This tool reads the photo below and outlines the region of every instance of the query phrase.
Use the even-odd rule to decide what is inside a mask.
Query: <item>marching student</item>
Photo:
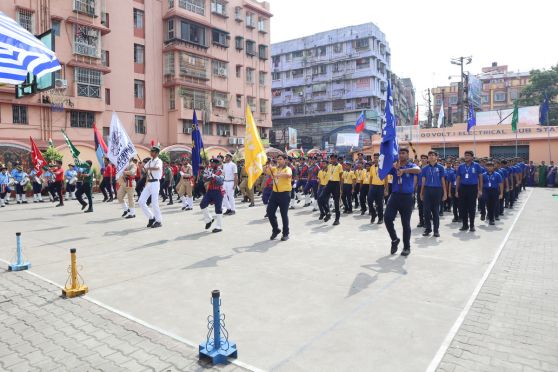
[[[318,177],[318,172],[320,171],[320,167],[317,163],[315,158],[311,157],[308,160],[308,176],[306,184],[304,188],[305,202],[304,206],[309,206],[313,205],[313,212],[317,211],[317,205]]]
[[[24,172],[21,165],[17,164],[15,168],[12,170],[11,175],[15,182],[16,200],[18,204],[24,203],[25,205],[27,202],[25,188],[29,180],[28,174]]]
[[[322,195],[321,201],[323,209],[326,213],[323,221],[328,222],[331,218],[329,202],[330,195],[333,199],[335,211],[335,220],[333,225],[340,225],[340,211],[339,207],[340,201],[340,184],[342,177],[343,169],[342,165],[338,163],[338,158],[336,154],[331,154],[329,158],[329,163],[327,170],[328,182]]]
[[[64,174],[65,183],[66,189],[65,198],[66,200],[70,199],[75,200],[75,196],[77,177],[77,172],[75,169],[73,164],[69,164],[67,169]]]
[[[413,163],[408,161],[409,153],[408,148],[399,148],[399,160],[395,163],[389,173],[393,176],[392,191],[387,203],[385,215],[385,225],[391,239],[391,249],[390,251],[392,255],[397,252],[400,241],[394,227],[394,221],[398,212],[401,217],[401,222],[403,229],[403,243],[404,247],[401,255],[405,257],[410,254],[410,242],[411,230],[410,221],[413,209],[413,196],[415,184],[415,175],[420,174],[421,170],[418,166]]]
[[[448,197],[446,200],[447,208],[445,209],[449,212],[453,212],[453,217],[452,222],[459,222],[458,205],[458,201],[455,195],[456,177],[456,168],[451,160],[447,160],[445,172],[446,172],[446,185]]]
[[[326,187],[329,181],[329,176],[327,172],[327,167],[328,163],[324,158],[320,162],[320,169],[318,173],[318,180],[319,182],[317,194],[317,200],[319,211],[320,211],[319,220],[323,220],[327,212],[323,207],[321,200]],[[329,205],[329,199],[325,202]]]
[[[35,203],[39,202],[41,203],[43,202],[42,195],[42,178],[36,175],[38,173],[34,168],[30,168],[29,175],[32,184],[33,192],[33,202]]]
[[[477,198],[482,196],[483,179],[482,174],[482,170],[479,164],[473,161],[474,154],[473,151],[465,151],[464,157],[465,162],[459,166],[456,175],[456,197],[459,198],[460,204],[460,214],[463,220],[463,224],[459,231],[468,231],[472,232],[476,231],[474,223],[475,219],[476,206]]]
[[[104,166],[102,176],[102,180],[100,185],[100,189],[103,195],[103,202],[111,202],[114,200],[113,195],[112,185],[113,171],[113,167],[108,158],[103,158]]]
[[[352,199],[353,199],[355,204],[353,208],[358,209],[360,206],[360,197],[359,199],[360,192],[360,188],[362,181],[362,177],[364,165],[363,160],[357,160],[354,165],[354,170],[353,171],[355,175],[356,181],[356,183],[353,188],[353,192]],[[360,154],[358,158],[361,158]]]
[[[64,206],[64,196],[62,191],[64,182],[64,171],[62,167],[63,162],[61,160],[57,160],[53,172],[55,181],[53,187],[59,199],[59,203],[55,206],[58,207]]]
[[[191,164],[189,159],[184,159],[183,164],[180,168],[178,173],[180,177],[177,187],[178,196],[182,203],[182,211],[189,211],[193,209],[193,168]]]
[[[415,195],[417,203],[418,210],[419,216],[419,224],[416,226],[419,228],[425,227],[424,210],[424,206],[423,201],[420,197],[421,190],[422,186],[422,177],[417,175],[416,191],[416,195]],[[428,161],[428,156],[423,154],[420,157],[420,162],[418,165],[421,169],[427,165]]]
[[[151,158],[145,165],[144,169],[146,172],[147,177],[145,186],[141,193],[139,200],[139,204],[144,214],[148,219],[148,228],[158,228],[162,226],[162,217],[159,205],[159,201],[158,197],[160,189],[160,179],[162,178],[163,166],[162,160],[159,158],[160,148],[155,146],[151,148],[150,154]],[[151,206],[153,213],[147,205],[147,201],[150,196],[151,198]]]
[[[370,188],[370,173],[371,165],[369,162],[365,162],[365,169],[362,170],[361,176],[360,193],[359,198],[361,209],[361,215],[365,215],[367,211],[367,207],[368,203],[367,199]]]
[[[269,240],[273,240],[282,232],[281,241],[287,241],[289,238],[289,226],[288,213],[290,201],[290,193],[292,189],[292,170],[285,164],[285,155],[277,155],[277,167],[266,166],[266,173],[272,177],[272,192],[266,210],[272,229],[272,234]],[[276,214],[278,208],[280,211],[282,222],[282,231],[278,226]]]
[[[352,202],[354,190],[356,183],[356,177],[355,173],[351,169],[351,164],[348,160],[344,164],[344,170],[342,175],[343,185],[342,183],[341,197],[344,207],[343,214],[353,214],[353,207]]]
[[[483,182],[484,194],[486,199],[487,205],[487,214],[489,225],[494,225],[496,216],[499,211],[499,200],[503,199],[503,188],[504,190],[503,180],[500,174],[494,171],[494,164],[492,161],[488,161],[486,164],[487,171],[483,175]]]
[[[9,189],[9,179],[10,181],[9,175],[7,172],[7,167],[2,164],[0,164],[0,207],[5,207],[5,199]]]
[[[124,170],[122,175],[117,182],[119,186],[117,192],[117,201],[121,204],[123,211],[122,217],[124,217],[127,219],[131,219],[136,217],[134,199],[135,179],[137,172],[137,158],[131,158],[129,164]],[[127,196],[128,201],[126,203],[125,198]]]
[[[225,156],[224,163],[222,167],[224,178],[224,188],[225,192],[224,199],[225,202],[224,205],[227,209],[224,213],[224,215],[235,215],[236,211],[235,202],[235,190],[238,184],[238,169],[236,164],[232,160],[232,154],[228,153]]]
[[[439,230],[440,220],[439,216],[440,208],[440,201],[445,202],[447,195],[447,188],[444,167],[438,163],[438,154],[434,151],[428,151],[428,164],[422,168],[420,176],[422,180],[421,184],[420,197],[424,205],[424,216],[425,228],[423,236],[429,236],[433,229],[433,237],[440,237]]]
[[[208,230],[216,219],[215,227],[212,231],[212,233],[218,233],[222,231],[222,218],[223,214],[222,210],[223,204],[223,196],[225,191],[223,187],[224,181],[225,180],[223,172],[220,166],[222,161],[218,158],[214,158],[210,160],[210,166],[203,172],[203,179],[207,184],[207,190],[200,203],[200,207],[203,214],[205,225],[205,229]],[[213,202],[215,209],[215,220],[211,215],[207,207]]]
[[[378,218],[378,224],[382,224],[384,220],[384,197],[389,194],[388,187],[389,175],[382,181],[379,176],[379,153],[375,153],[373,156],[373,164],[370,169],[369,179],[370,185],[368,196],[368,204],[371,217],[371,224],[375,222],[376,218]]]
[[[82,210],[88,206],[88,209],[83,212],[85,213],[89,213],[93,212],[92,191],[92,185],[94,176],[92,166],[92,161],[88,160],[84,163],[78,164],[80,171],[78,175],[81,182],[81,186],[76,193],[76,198],[82,206]],[[88,203],[85,203],[82,198],[83,194],[85,194],[88,200]]]

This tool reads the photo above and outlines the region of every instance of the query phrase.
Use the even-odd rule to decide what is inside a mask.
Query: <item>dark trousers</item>
[[[413,207],[413,194],[408,194],[392,193],[389,198],[386,208],[385,221],[386,228],[392,241],[398,239],[394,226],[394,221],[397,214],[399,212],[403,229],[403,241],[405,249],[410,249],[411,228],[410,223]]]
[[[506,205],[508,208],[512,208],[514,203],[513,196],[514,190],[512,187],[506,194]]]
[[[460,218],[459,213],[459,199],[455,196],[455,192],[456,190],[453,186],[451,189],[451,204],[452,210],[454,217],[454,219],[458,220]]]
[[[317,191],[316,198],[318,202],[318,206],[320,213],[320,214],[325,215],[326,213],[321,202],[321,199],[325,189],[325,186],[319,185]]]
[[[104,197],[104,199],[108,199],[110,196],[110,199],[113,199],[112,185],[110,181],[110,178],[103,178],[100,185],[100,189]]]
[[[222,214],[222,208],[223,196],[220,190],[208,190],[202,199],[200,203],[200,208],[203,209],[207,208],[209,204],[213,203],[215,206],[215,214]]]
[[[281,210],[280,211],[282,222],[282,232],[283,236],[289,236],[289,225],[288,214],[290,199],[290,192],[286,191],[287,192],[272,192],[266,210],[269,221],[272,227],[273,233],[279,230],[276,214],[277,209]]]
[[[15,186],[16,193],[17,195],[21,195],[24,194],[24,187],[18,183]]]
[[[362,184],[360,188],[360,195],[359,195],[361,211],[366,212],[367,210],[367,199],[370,187],[369,186],[371,185],[367,184]]]
[[[55,187],[53,182],[47,184],[47,189],[53,200],[54,198],[54,201],[57,197]]]
[[[69,193],[73,192],[77,189],[76,188],[75,184],[73,185],[68,182],[66,182],[66,192]]]
[[[359,208],[359,202],[360,186],[361,186],[358,182],[355,186],[353,193],[352,198],[353,199],[355,204],[355,208]]]
[[[505,204],[505,191],[502,199],[499,199],[499,215],[503,215],[504,214]]]
[[[386,205],[392,192],[392,183],[388,183],[387,188],[388,188],[388,192],[387,196],[384,197],[384,202]]]
[[[425,186],[424,196],[424,200],[423,202],[424,206],[425,226],[426,230],[432,231],[432,226],[434,232],[438,232],[440,222],[439,218],[440,204],[443,193],[443,189],[440,187],[429,187]]]
[[[330,196],[333,196],[335,215],[336,219],[340,219],[340,211],[339,207],[340,203],[340,181],[329,181],[325,187],[320,201],[325,212],[328,214],[330,213],[329,200]]]
[[[467,226],[471,227],[474,226],[475,217],[476,209],[476,204],[478,192],[478,185],[461,185],[459,189],[460,210],[461,216],[463,220],[463,226],[467,227]]]
[[[92,186],[87,183],[83,183],[81,187],[79,187],[76,193],[76,198],[78,201],[82,206],[86,206],[88,204],[83,201],[82,195],[85,194],[88,200],[89,210],[93,210],[92,205],[92,194],[91,187]]]
[[[487,216],[489,221],[495,221],[496,214],[499,210],[499,194],[498,189],[492,188],[485,188],[483,191],[483,198],[486,198],[488,215]]]
[[[53,185],[54,185],[54,187],[55,191],[59,198],[59,202],[62,206],[64,204],[63,201],[64,201],[62,193],[62,181],[55,181]]]
[[[352,184],[343,184],[342,203],[343,201],[344,210],[347,211],[352,211],[352,199],[353,195],[352,190]]]
[[[36,182],[32,182],[33,192],[33,193],[37,195],[41,194],[42,189],[42,185],[40,183]]]
[[[136,194],[138,195],[138,199],[142,191],[145,186],[146,180],[145,178],[140,178],[136,183]]]
[[[424,213],[424,204],[423,200],[421,200],[420,196],[420,192],[421,186],[417,184],[416,198],[419,216],[419,221],[422,226],[425,222]]]
[[[384,200],[384,185],[370,185],[368,196],[368,203],[370,212],[373,217],[374,218],[378,217],[379,219],[383,219],[384,215],[384,210],[383,206]]]
[[[487,202],[486,196],[484,193],[484,191],[487,189],[483,189],[483,193],[482,197],[478,200],[479,207],[479,211],[481,215],[482,216],[486,216],[486,212]]]

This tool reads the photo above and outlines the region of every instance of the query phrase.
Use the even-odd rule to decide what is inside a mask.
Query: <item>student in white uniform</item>
[[[150,154],[152,158],[145,164],[144,169],[146,172],[146,183],[144,188],[141,193],[139,200],[139,204],[144,214],[149,220],[147,227],[154,228],[162,227],[162,218],[159,206],[159,200],[160,182],[163,172],[163,165],[162,160],[158,157],[160,150],[157,146],[151,148]],[[147,201],[150,196],[151,198],[151,206],[153,213],[147,205]]]
[[[225,200],[224,205],[228,210],[223,214],[228,215],[233,215],[236,213],[235,206],[235,198],[234,194],[236,187],[238,183],[238,169],[236,164],[232,160],[232,154],[228,153],[225,156],[225,161],[223,165],[224,183],[224,187],[225,191],[224,200]]]

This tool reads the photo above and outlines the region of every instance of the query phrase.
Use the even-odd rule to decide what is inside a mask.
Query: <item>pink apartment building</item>
[[[107,137],[112,111],[116,111],[142,156],[153,141],[176,154],[190,151],[193,110],[196,108],[206,150],[212,155],[242,147],[245,130],[244,113],[245,105],[250,105],[262,138],[267,140],[271,123],[271,87],[270,66],[269,3],[250,0],[1,0],[0,10],[37,35],[52,28],[55,35],[55,51],[63,67],[55,77],[58,90],[17,99],[11,86],[0,87],[0,162],[7,162],[19,157],[24,158],[30,149],[29,136],[33,137],[41,147],[45,147],[50,137],[61,151],[67,153],[61,133],[62,128],[87,158],[93,159],[93,121]],[[64,99],[64,112],[52,111],[50,103]]]

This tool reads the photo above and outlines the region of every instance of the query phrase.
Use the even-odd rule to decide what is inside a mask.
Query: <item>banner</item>
[[[267,157],[251,112],[249,105],[246,105],[246,129],[244,153],[245,157],[245,167],[248,174],[248,187],[250,190],[263,171],[263,168],[267,162]]]
[[[38,148],[32,137],[30,137],[31,147],[31,151],[32,161],[37,177],[41,176],[43,169],[42,171],[43,166],[47,164],[42,154]]]
[[[296,149],[297,147],[297,130],[289,127],[288,130],[288,140],[289,148],[292,149]]]
[[[359,145],[359,134],[357,133],[338,133],[337,135],[336,142],[336,146],[339,147],[345,146],[350,147],[348,146],[358,147]]]
[[[111,162],[116,168],[116,176],[118,179],[129,163],[130,159],[136,155],[136,150],[132,142],[123,127],[116,113],[113,111],[110,127],[109,143],[107,156]]]

